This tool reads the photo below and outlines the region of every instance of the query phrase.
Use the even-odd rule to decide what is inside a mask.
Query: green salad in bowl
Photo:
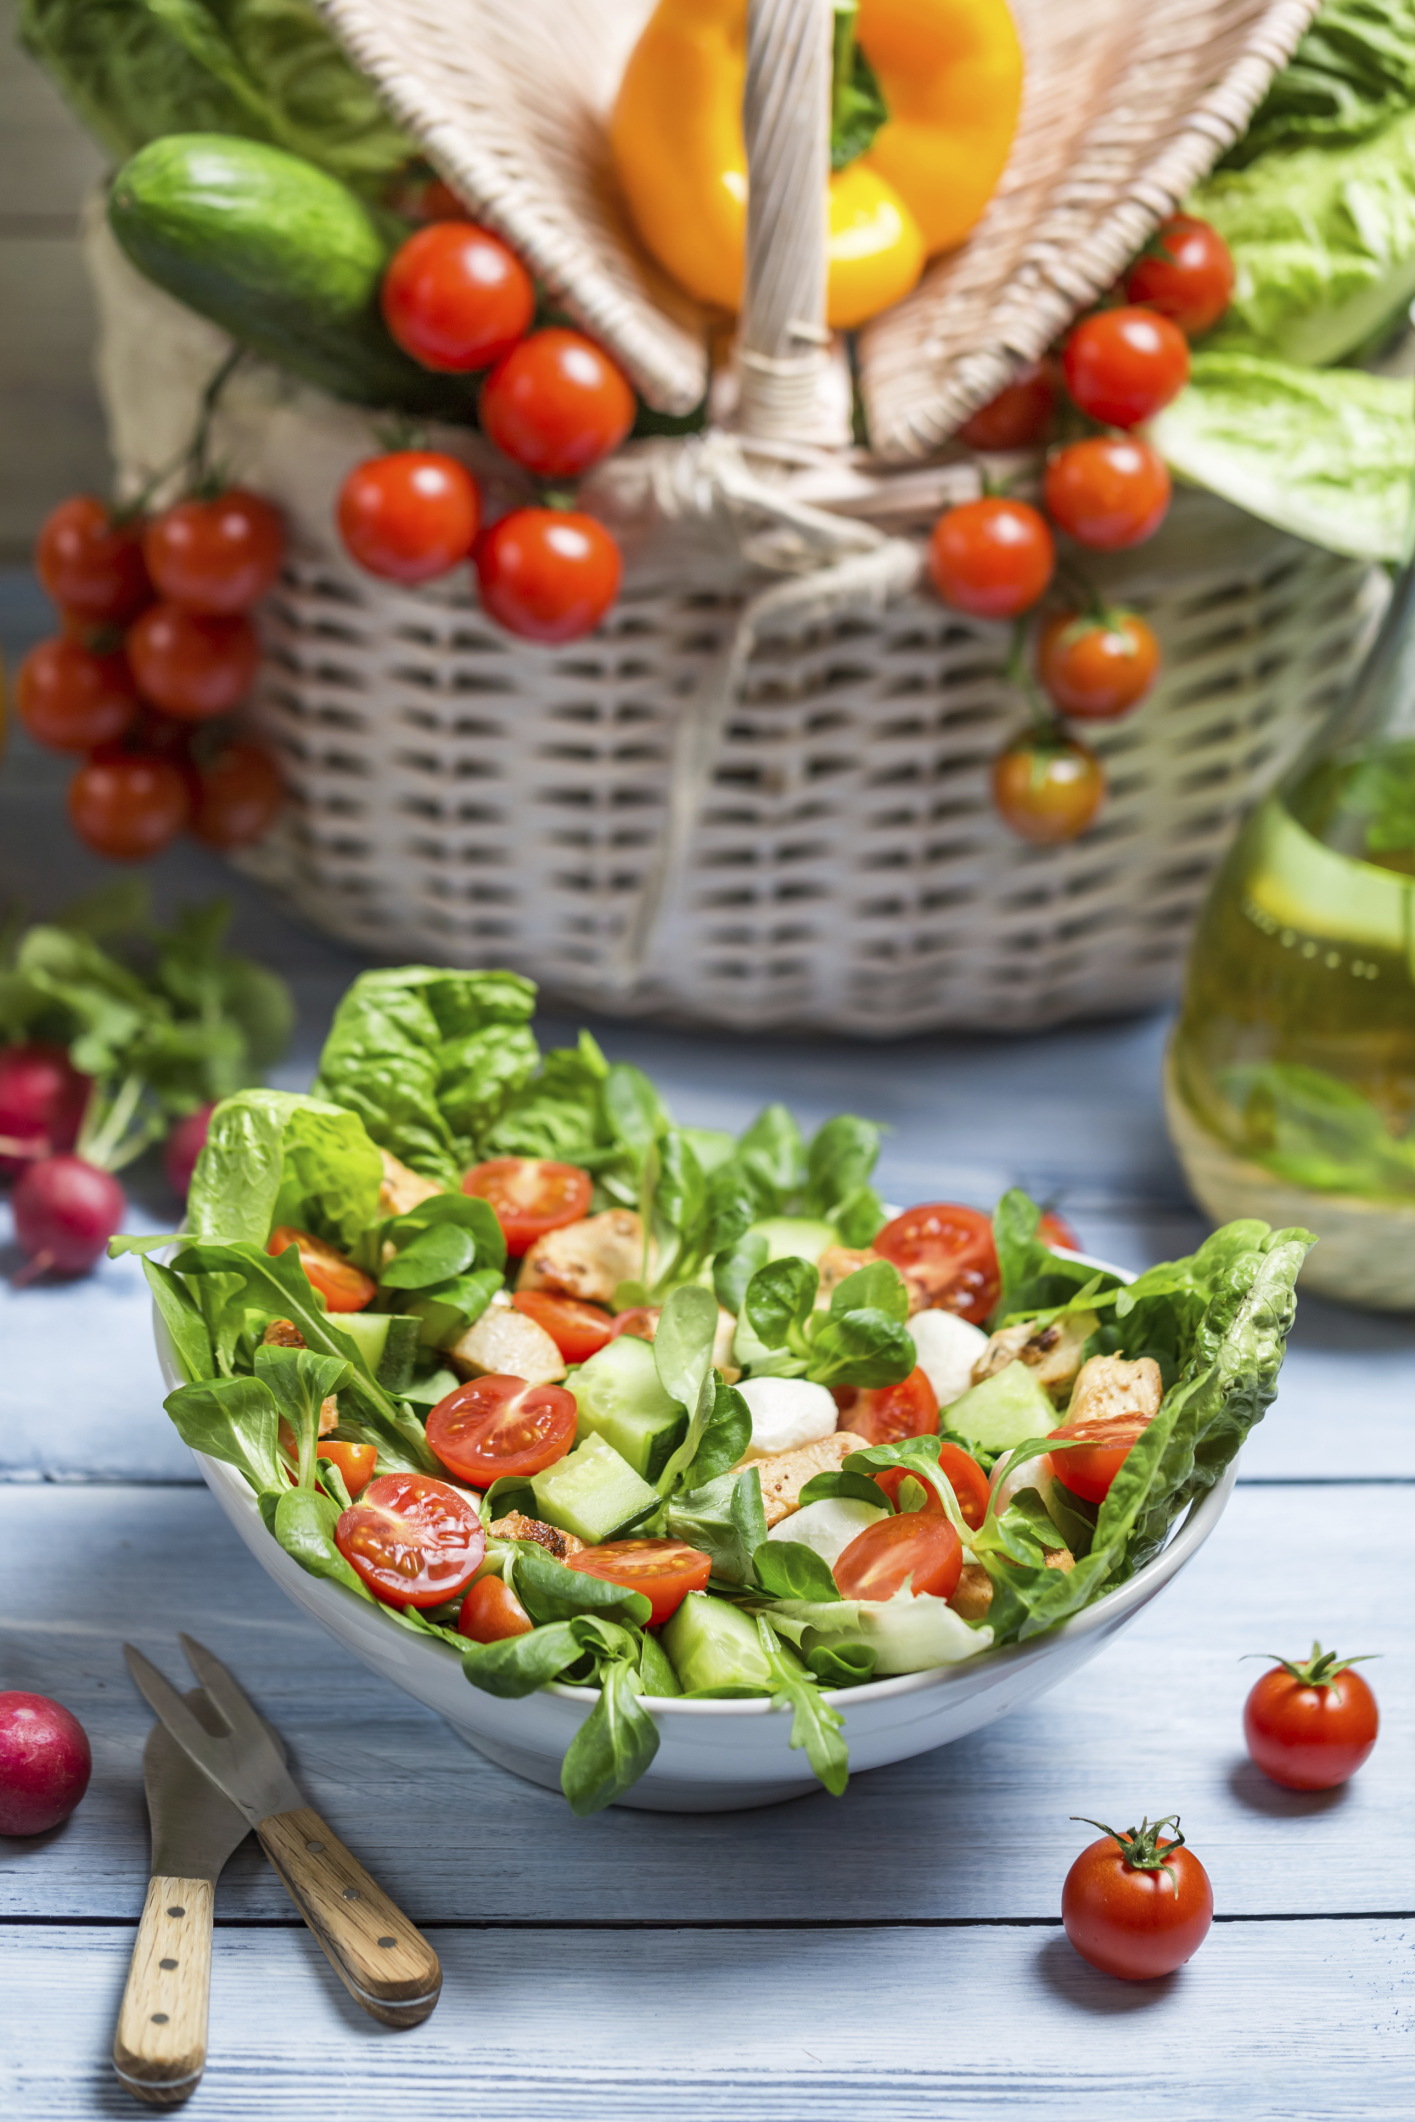
[[[675,1124],[641,1070],[607,1062],[593,1040],[541,1054],[530,1027],[535,989],[513,974],[408,967],[365,973],[340,1003],[310,1095],[244,1090],[216,1108],[179,1237],[113,1241],[146,1253],[177,1429],[244,1508],[246,1537],[293,1560],[356,1625],[360,1656],[401,1674],[388,1630],[456,1655],[469,1686],[511,1708],[548,1691],[574,1702],[559,1780],[579,1813],[621,1800],[651,1767],[672,1712],[781,1710],[820,1783],[843,1790],[857,1707],[980,1660],[1008,1661],[1103,1608],[1137,1610],[1179,1520],[1213,1494],[1274,1393],[1308,1234],[1242,1221],[1134,1280],[1081,1256],[1068,1228],[1013,1190],[990,1216],[955,1202],[888,1211],[872,1186],[879,1129],[842,1113],[805,1140],[785,1106],[769,1105],[740,1137]]]

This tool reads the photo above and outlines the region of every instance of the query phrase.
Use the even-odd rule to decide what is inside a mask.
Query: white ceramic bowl
[[[1034,1641],[1001,1647],[954,1666],[874,1682],[830,1696],[843,1715],[852,1771],[874,1768],[922,1753],[989,1724],[1060,1683],[1120,1633],[1197,1552],[1217,1524],[1236,1480],[1236,1462],[1188,1514],[1161,1554],[1120,1587]],[[597,1698],[594,1690],[554,1683],[519,1701],[499,1698],[470,1686],[451,1647],[407,1633],[375,1607],[302,1569],[264,1528],[250,1484],[230,1465],[195,1453],[201,1473],[254,1558],[296,1602],[367,1666],[446,1718],[460,1737],[486,1757],[544,1787],[557,1790],[564,1751]],[[639,1809],[692,1812],[741,1809],[801,1796],[819,1789],[800,1752],[789,1749],[790,1717],[761,1700],[682,1701],[672,1698],[645,1698],[660,1730],[660,1747],[650,1768],[620,1803]],[[183,1382],[164,1324],[153,1314],[160,1364],[169,1389]]]

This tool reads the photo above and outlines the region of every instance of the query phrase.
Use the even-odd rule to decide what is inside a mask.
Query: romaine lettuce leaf
[[[217,1242],[245,1241],[263,1247],[273,1225],[286,1224],[305,1229],[347,1251],[378,1214],[383,1161],[357,1115],[308,1096],[270,1090],[248,1090],[224,1100],[213,1115],[188,1196],[188,1226],[196,1239]]]
[[[1243,137],[1224,157],[1226,167],[1245,167],[1270,149],[1320,143],[1331,145],[1360,141],[1415,104],[1415,0],[1326,0],[1286,68],[1277,74]]]
[[[992,1647],[995,1637],[993,1626],[970,1624],[942,1599],[901,1590],[888,1601],[773,1601],[770,1608],[771,1623],[808,1652],[821,1645],[848,1642],[862,1645],[876,1652],[875,1676],[883,1677],[933,1669],[958,1662]]]

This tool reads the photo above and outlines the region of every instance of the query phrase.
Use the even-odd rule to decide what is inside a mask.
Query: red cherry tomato
[[[962,1570],[963,1552],[960,1538],[946,1517],[934,1513],[910,1512],[874,1521],[842,1550],[832,1569],[842,1599],[888,1601],[911,1578],[913,1592],[948,1599],[956,1588]]]
[[[1055,549],[1051,531],[1039,511],[1026,503],[989,496],[951,509],[938,518],[929,537],[928,570],[935,590],[944,602],[973,616],[991,619],[1012,619],[1032,607],[1046,590],[1055,567]]]
[[[512,1300],[514,1308],[531,1318],[548,1333],[567,1363],[584,1363],[614,1337],[615,1326],[608,1313],[596,1305],[539,1291],[526,1291],[515,1294]]]
[[[1172,487],[1166,465],[1150,444],[1135,436],[1098,436],[1068,445],[1052,454],[1047,466],[1044,484],[1045,505],[1057,527],[1088,548],[1106,551],[1125,549],[1143,542],[1157,532],[1168,510]]]
[[[1126,307],[1098,312],[1082,320],[1071,332],[1063,351],[1063,368],[1068,390],[1079,409],[1103,425],[1130,428],[1154,416],[1177,396],[1190,375],[1188,346],[1181,331],[1167,318],[1144,308]]]
[[[554,327],[531,333],[500,360],[482,387],[478,420],[490,440],[515,462],[544,478],[574,479],[620,445],[636,417],[634,392],[620,369],[594,342],[575,331]]]
[[[1095,1503],[1103,1502],[1129,1453],[1148,1425],[1148,1419],[1137,1412],[1116,1415],[1102,1420],[1067,1425],[1048,1433],[1052,1438],[1074,1442],[1077,1448],[1046,1457],[1046,1464],[1056,1480],[1073,1493]]]
[[[1213,1917],[1213,1893],[1203,1865],[1185,1846],[1161,1837],[1158,1830],[1173,1823],[1165,1821],[1122,1837],[1109,1830],[1080,1853],[1068,1872],[1062,1895],[1062,1921],[1071,1944],[1092,1966],[1125,1980],[1149,1980],[1171,1973],[1191,1957],[1208,1933]],[[1127,1861],[1126,1849],[1147,1862],[1134,1865]],[[1152,1858],[1161,1860],[1164,1869],[1150,1863]]]
[[[254,629],[246,616],[204,616],[167,601],[152,606],[132,625],[127,637],[128,657],[140,691],[168,713],[191,720],[204,720],[227,712],[239,704],[253,685],[259,662],[259,643]]]
[[[1002,452],[1032,447],[1046,438],[1052,426],[1057,402],[1057,384],[1055,366],[1049,359],[1028,365],[996,397],[973,413],[958,431],[958,439],[977,452]]]
[[[622,578],[622,559],[615,538],[596,520],[581,513],[549,509],[521,509],[502,518],[485,533],[476,547],[475,560],[482,605],[499,624],[514,635],[554,646],[593,631],[614,603]]]
[[[430,370],[459,373],[484,369],[507,354],[531,327],[536,301],[531,279],[513,252],[495,236],[461,217],[433,222],[405,240],[384,273],[381,299],[384,318],[395,341],[418,362]]]
[[[330,1312],[349,1313],[364,1310],[376,1293],[376,1284],[335,1248],[309,1233],[291,1226],[277,1226],[272,1231],[266,1246],[267,1254],[277,1257],[292,1246],[297,1247],[301,1266],[312,1288],[322,1296]]]
[[[923,1287],[931,1307],[953,1311],[976,1325],[983,1323],[998,1299],[1000,1280],[990,1218],[978,1210],[952,1203],[931,1203],[911,1208],[884,1226],[873,1241],[875,1251]]]
[[[1062,714],[1077,720],[1110,720],[1125,714],[1147,696],[1158,672],[1161,655],[1152,629],[1134,613],[1115,611],[1098,618],[1073,612],[1055,615],[1043,628],[1037,652],[1038,676],[1043,687]]]
[[[922,1368],[916,1367],[905,1379],[895,1384],[867,1389],[839,1389],[836,1402],[842,1409],[836,1428],[858,1435],[870,1445],[896,1442],[902,1437],[934,1433],[938,1426],[938,1405],[934,1390]]]
[[[651,1342],[655,1339],[662,1307],[650,1306],[631,1307],[616,1314],[612,1321],[611,1338],[627,1335]]]
[[[520,1257],[542,1235],[584,1218],[589,1208],[594,1185],[590,1174],[577,1166],[548,1160],[502,1156],[477,1165],[464,1174],[462,1192],[488,1201],[496,1215],[511,1255]]]
[[[1250,1755],[1256,1765],[1281,1786],[1298,1790],[1327,1789],[1349,1781],[1370,1755],[1379,1733],[1379,1715],[1375,1698],[1365,1679],[1315,1643],[1309,1661],[1281,1661],[1258,1680],[1244,1704],[1244,1733]]]
[[[1181,213],[1162,223],[1125,278],[1126,298],[1168,318],[1188,337],[1199,336],[1216,324],[1230,303],[1236,279],[1234,261],[1225,241],[1211,223]]]
[[[127,625],[151,600],[152,592],[143,558],[141,519],[115,522],[111,509],[93,495],[82,495],[62,502],[46,517],[36,541],[35,566],[44,590],[57,605],[92,625]]]
[[[993,764],[992,787],[994,803],[1005,824],[1020,837],[1041,845],[1065,843],[1083,834],[1099,812],[1107,790],[1104,770],[1095,754],[1077,740],[1058,735],[1042,737],[1029,734],[1006,748]]]
[[[473,1502],[449,1484],[421,1474],[397,1473],[376,1477],[356,1504],[338,1517],[334,1536],[340,1551],[376,1597],[393,1606],[423,1608],[438,1605],[462,1592],[481,1565],[487,1539]]]
[[[249,845],[265,836],[283,804],[285,791],[278,769],[269,753],[259,746],[243,743],[226,746],[211,763],[200,770],[195,797],[192,830],[196,837],[208,845],[225,850]]]
[[[488,1574],[472,1584],[462,1603],[457,1622],[458,1632],[478,1642],[489,1643],[530,1633],[535,1625],[515,1595],[498,1576]]]
[[[432,1409],[426,1424],[427,1443],[440,1460],[460,1479],[484,1491],[500,1476],[535,1474],[564,1457],[573,1444],[578,1413],[573,1395],[554,1385],[529,1386],[523,1379],[505,1374],[490,1374],[470,1381],[446,1396]]]
[[[191,809],[188,782],[181,770],[167,760],[137,753],[99,754],[78,770],[68,788],[67,805],[70,822],[78,837],[93,851],[114,860],[145,860],[163,851],[186,826]]]
[[[152,521],[144,534],[143,549],[148,572],[159,594],[190,611],[217,616],[243,613],[268,592],[278,577],[285,556],[285,530],[280,511],[261,496],[237,487],[208,500],[191,499],[177,504]]]
[[[1080,1239],[1068,1221],[1055,1212],[1044,1212],[1039,1219],[1036,1236],[1053,1248],[1077,1252],[1083,1251]]]
[[[433,175],[411,171],[400,175],[385,196],[390,209],[405,219],[421,224],[450,221],[467,221],[471,218],[455,193],[445,181]]]
[[[945,1441],[940,1444],[939,1471],[953,1491],[965,1524],[974,1529],[981,1526],[986,1515],[990,1493],[988,1479],[976,1461],[959,1447]],[[905,1466],[872,1470],[871,1476],[898,1510],[901,1489],[907,1480],[916,1479],[923,1488],[926,1500],[911,1507],[922,1515],[942,1515],[943,1503],[925,1477]]]
[[[647,1626],[658,1626],[669,1619],[689,1592],[705,1590],[711,1571],[711,1556],[676,1539],[629,1539],[588,1547],[567,1558],[567,1567],[645,1594],[653,1608]]]
[[[139,702],[130,670],[122,653],[98,654],[73,639],[57,638],[40,642],[23,658],[16,676],[16,706],[21,722],[35,741],[57,751],[86,752],[116,742],[136,721]]]
[[[357,564],[373,575],[407,585],[421,584],[445,574],[472,552],[480,521],[480,495],[473,476],[458,460],[445,453],[405,450],[370,459],[354,468],[344,481],[337,503],[338,528],[345,547]]]

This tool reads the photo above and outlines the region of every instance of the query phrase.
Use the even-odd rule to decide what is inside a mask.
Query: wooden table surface
[[[433,1938],[447,1975],[440,2009],[417,2031],[389,2033],[352,2007],[252,1841],[232,1858],[218,1886],[209,2070],[187,2111],[196,2117],[462,2116],[817,2118],[981,2116],[1097,2120],[1390,2116],[1415,2111],[1415,1864],[1405,1826],[1415,1722],[1408,1621],[1415,1440],[1415,1325],[1303,1301],[1278,1402],[1251,1442],[1226,1519],[1193,1564],[1118,1643],[1032,1708],[937,1753],[856,1778],[843,1801],[821,1795],[757,1813],[676,1817],[617,1810],[577,1823],[558,1799],[480,1760],[431,1714],[371,1675],[286,1601],[233,1536],[166,1421],[138,1265],[123,1260],[74,1285],[0,1290],[0,1685],[53,1693],[82,1719],[94,1744],[94,1782],[73,1820],[49,1836],[0,1843],[0,2115],[52,2121],[136,2113],[106,2061],[149,1864],[139,1758],[150,1720],[120,1659],[125,1638],[177,1673],[181,1627],[225,1657],[284,1736],[309,1797]],[[890,1123],[882,1181],[901,1200],[944,1194],[984,1202],[1015,1180],[1064,1207],[1090,1249],[1134,1267],[1190,1248],[1201,1234],[1164,1141],[1156,1085],[1165,1024],[1150,1018],[1014,1041],[922,1039],[875,1049],[820,1038],[748,1040],[607,1023],[594,1026],[610,1052],[650,1068],[682,1120],[737,1128],[770,1096],[785,1096],[808,1122],[847,1106]],[[1176,1809],[1213,1879],[1218,1921],[1193,1964],[1160,1984],[1123,1986],[1085,1967],[1060,1931],[1059,1888],[1090,1816],[1120,1824]],[[1309,1798],[1280,1792],[1245,1763],[1239,1722],[1251,1651],[1301,1651],[1313,1639],[1374,1653],[1385,1728],[1375,1757],[1348,1790]],[[0,897],[43,912],[97,880],[101,868],[72,851],[59,818],[62,765],[16,746],[0,778]],[[157,865],[164,902],[226,889],[239,903],[238,935],[290,975],[302,1004],[299,1042],[278,1080],[301,1085],[353,959],[294,928],[196,851]],[[23,581],[0,575],[0,629],[14,646],[38,620]],[[166,1228],[172,1204],[140,1173],[133,1223]]]

